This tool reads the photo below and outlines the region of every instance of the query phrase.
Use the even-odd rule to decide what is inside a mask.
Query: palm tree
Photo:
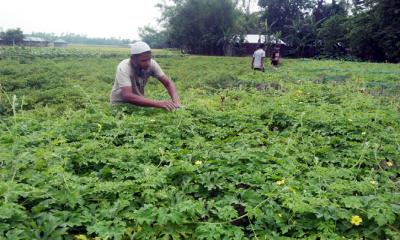
[[[302,59],[304,56],[304,49],[307,47],[311,47],[315,50],[317,46],[318,41],[317,36],[317,30],[320,23],[326,19],[324,18],[316,22],[314,17],[307,17],[306,19],[302,19],[298,18],[297,20],[293,20],[291,25],[284,26],[289,29],[289,33],[286,38],[287,42],[292,46],[295,47],[295,51]]]

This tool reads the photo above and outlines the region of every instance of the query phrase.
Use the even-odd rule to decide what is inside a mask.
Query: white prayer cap
[[[136,54],[140,54],[146,52],[151,51],[151,49],[147,43],[143,42],[136,42],[132,44],[131,45],[131,55]]]

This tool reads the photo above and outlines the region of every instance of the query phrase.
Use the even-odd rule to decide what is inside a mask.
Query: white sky
[[[159,9],[154,6],[161,1],[159,0],[100,0],[96,1],[92,0],[69,0],[65,1],[39,0],[0,0],[0,30],[4,31],[11,28],[21,28],[25,35],[34,32],[41,32],[54,33],[58,35],[62,33],[70,33],[83,34],[89,37],[117,37],[132,39],[139,39],[138,32],[138,28],[149,24],[154,27],[158,26],[157,19],[161,15]]]

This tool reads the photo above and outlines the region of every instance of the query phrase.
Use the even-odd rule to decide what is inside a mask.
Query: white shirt
[[[110,98],[110,102],[113,103],[123,102],[122,93],[122,87],[127,87],[127,86],[131,87],[134,94],[140,95],[144,96],[144,88],[146,84],[149,77],[152,76],[157,78],[164,75],[164,73],[158,64],[155,60],[151,59],[150,67],[137,73],[132,67],[130,63],[130,59],[126,59],[119,63],[116,71],[116,75]]]
[[[263,58],[265,58],[266,54],[265,56],[265,51],[263,49],[259,49],[255,51],[253,55],[254,60],[253,67],[254,68],[262,68],[263,64],[262,65]]]

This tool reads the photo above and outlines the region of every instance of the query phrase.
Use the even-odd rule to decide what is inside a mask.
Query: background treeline
[[[285,54],[295,57],[310,57],[348,59],[357,59],[371,61],[379,61],[400,62],[400,0],[333,0],[328,2],[323,0],[171,0],[162,2],[157,5],[162,14],[159,27],[145,26],[140,29],[140,37],[154,48],[178,48],[185,52],[195,54],[220,55],[231,53],[238,55],[244,54],[244,35],[249,34],[257,34],[279,38],[286,42]],[[59,36],[52,33],[33,33],[28,36],[41,37],[49,41],[53,41],[60,38],[70,43],[106,45],[117,45],[130,43],[130,39],[104,38],[90,38],[84,35],[70,33]],[[17,43],[22,40],[23,36],[21,29],[12,29],[0,33],[0,37],[8,43]],[[256,12],[252,11],[250,6],[258,5],[261,10]]]
[[[71,33],[67,33],[59,35],[53,34],[55,33],[34,32],[30,34],[24,34],[21,29],[17,28],[18,29],[9,29],[3,32],[0,32],[0,36],[3,44],[16,45],[22,43],[24,37],[29,36],[42,38],[50,42],[54,42],[55,40],[60,39],[67,41],[69,43],[82,44],[105,45],[122,45],[130,43],[132,40],[128,39],[114,38],[92,38],[85,35]]]
[[[157,30],[149,26],[142,28],[140,34],[142,39],[157,47],[176,47],[190,53],[203,54],[222,54],[226,46],[230,45],[237,49],[239,53],[244,34],[261,34],[278,36],[289,45],[289,54],[296,57],[320,57],[356,59],[380,61],[400,62],[400,0],[333,0],[328,2],[323,0],[257,0],[205,0],[172,0],[167,3],[157,4],[163,14],[160,21],[164,30]],[[250,6],[257,3],[261,10],[257,12],[250,11]]]
[[[131,42],[131,40],[129,39],[113,38],[97,38],[87,37],[86,35],[70,33],[63,34],[59,36],[58,36],[53,33],[33,32],[35,33],[30,34],[30,36],[45,38],[46,39],[52,41],[56,40],[60,38],[68,42],[69,43],[84,44],[105,45],[116,45],[127,44]]]

